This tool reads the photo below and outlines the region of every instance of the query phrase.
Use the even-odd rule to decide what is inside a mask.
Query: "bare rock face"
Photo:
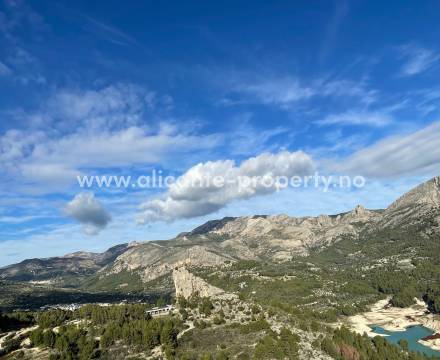
[[[193,295],[197,294],[202,297],[213,297],[225,295],[225,293],[223,290],[213,286],[209,284],[202,279],[190,273],[185,267],[181,267],[173,270],[173,279],[176,291],[176,296],[181,296],[185,298],[189,298]]]
[[[104,269],[104,274],[114,274],[123,271],[136,271],[140,276],[144,282],[148,282],[170,273],[175,267],[186,266],[218,266],[223,264],[227,261],[233,261],[234,259],[226,255],[220,255],[214,252],[209,247],[200,245],[184,246],[164,246],[157,242],[150,242],[139,245],[117,258],[113,265],[109,268]]]
[[[217,221],[214,226],[205,227],[208,231],[202,235],[198,227],[197,236],[204,238],[212,236],[224,239],[219,246],[235,251],[234,255],[242,259],[252,259],[268,255],[277,260],[288,260],[295,256],[304,256],[308,254],[310,249],[331,244],[345,234],[356,236],[361,226],[369,223],[379,216],[377,212],[368,210],[358,205],[353,211],[335,216],[321,215],[317,217],[290,217],[286,215],[262,216],[253,216],[233,218],[227,218],[227,221]]]
[[[427,219],[431,219],[435,222],[440,223],[440,177],[436,177],[420,185],[406,193],[394,202],[386,209],[380,222],[380,226],[396,226],[400,225],[404,226],[423,223],[422,222]],[[438,231],[438,228],[434,228],[433,231]]]
[[[420,185],[406,193],[394,202],[387,208],[387,212],[395,210],[401,208],[409,206],[419,206],[427,208],[428,207],[436,207],[440,206],[440,175]]]

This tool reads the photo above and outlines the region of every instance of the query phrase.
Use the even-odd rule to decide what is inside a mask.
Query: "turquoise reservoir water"
[[[390,342],[394,344],[397,344],[399,340],[403,339],[408,341],[408,346],[410,350],[423,353],[428,356],[434,356],[440,358],[440,351],[436,351],[417,342],[419,340],[434,333],[431,330],[422,326],[415,326],[409,327],[404,331],[396,331],[394,332],[388,331],[378,326],[371,326],[374,333],[384,335],[388,335],[384,337]]]

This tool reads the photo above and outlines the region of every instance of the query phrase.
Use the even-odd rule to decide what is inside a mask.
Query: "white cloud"
[[[9,56],[8,61],[12,64],[17,67],[34,65],[38,63],[38,60],[26,50],[23,48],[15,46],[13,52],[13,54]]]
[[[19,109],[10,112],[16,120],[25,123],[31,128],[47,130],[49,126],[54,130],[64,133],[74,132],[78,130],[97,131],[118,130],[132,126],[145,126],[145,119],[148,118],[150,124],[161,122],[163,113],[167,112],[172,106],[173,100],[168,94],[160,95],[144,87],[129,83],[117,83],[90,89],[76,88],[66,88],[58,89],[36,109],[32,111],[26,111]]]
[[[84,232],[89,235],[94,235],[106,227],[111,220],[111,216],[103,207],[99,201],[95,198],[93,193],[86,192],[77,194],[65,207],[64,211],[66,215],[76,220],[82,224]]]
[[[16,33],[24,27],[32,29],[32,35],[34,36],[47,27],[42,16],[31,8],[27,2],[23,1],[5,1],[2,3],[6,6],[3,7],[4,12],[0,12],[0,33],[4,35],[6,39],[12,42],[17,42],[17,38]]]
[[[12,71],[7,65],[0,61],[0,76],[6,76],[12,74]]]
[[[440,54],[433,50],[417,46],[413,44],[409,44],[399,48],[402,57],[406,60],[401,69],[402,76],[410,76],[415,75],[421,73],[425,71],[434,65],[440,58]]]
[[[216,211],[235,200],[240,199],[248,199],[259,195],[272,193],[276,191],[277,187],[273,180],[280,176],[292,177],[296,175],[301,176],[312,173],[314,169],[313,160],[306,154],[300,151],[296,152],[284,151],[276,154],[266,153],[247,159],[237,166],[233,160],[223,160],[211,162],[201,163],[189,169],[176,183],[172,184],[164,197],[149,200],[141,205],[142,212],[137,221],[143,223],[158,221],[172,221],[179,218],[188,218],[205,215]],[[215,179],[221,179],[217,183]]]
[[[367,105],[375,102],[377,98],[378,91],[373,89],[369,89],[364,82],[359,82],[348,80],[343,79],[341,80],[336,80],[324,82],[318,87],[318,94],[325,97],[338,97],[359,98],[362,103]]]
[[[356,152],[347,158],[342,160],[340,164],[334,164],[330,166],[331,169],[342,172],[346,172],[373,177],[393,177],[413,175],[438,175],[440,172],[440,122],[437,122],[414,133],[389,137],[361,150]]]
[[[343,1],[339,1],[335,3],[335,7],[334,11],[332,15],[327,17],[328,21],[324,32],[322,36],[323,41],[322,42],[319,54],[319,63],[322,64],[326,61],[328,56],[332,51],[342,24],[349,11],[349,7],[347,2]]]
[[[168,154],[178,151],[189,152],[195,149],[210,148],[210,142],[216,138],[208,137],[204,140],[196,136],[172,133],[156,133],[150,134],[144,129],[137,127],[131,127],[120,131],[86,135],[80,133],[64,137],[59,140],[51,141],[41,146],[36,146],[33,153],[32,161],[39,163],[69,164],[73,167],[87,167],[102,168],[114,166],[126,166],[138,164],[150,164],[160,162]]]
[[[24,182],[40,186],[43,192],[45,188],[50,192],[54,190],[53,185],[59,184],[58,190],[74,183],[77,176],[87,169],[102,169],[114,167],[127,167],[137,165],[157,164],[191,155],[194,151],[208,150],[218,145],[222,139],[215,135],[202,136],[175,132],[181,129],[170,130],[167,126],[154,133],[150,133],[145,129],[137,127],[131,127],[126,129],[115,131],[92,132],[82,131],[57,138],[53,137],[49,138],[38,132],[26,134],[20,131],[9,132],[0,138],[0,162],[4,170],[9,170],[12,175],[23,177]]]
[[[283,134],[283,141],[286,141],[285,136],[289,140],[294,136],[294,132],[290,129],[286,127],[280,126],[273,127],[269,129],[257,129],[251,125],[252,113],[242,113],[232,118],[233,122],[233,125],[228,133],[228,147],[231,155],[248,156],[258,153],[281,149],[282,147],[276,138]]]
[[[139,86],[131,84],[117,84],[91,90],[75,89],[62,89],[55,93],[47,102],[41,111],[51,123],[64,131],[82,126],[87,127],[87,129],[116,129],[139,124],[148,105],[145,98],[150,92],[150,91]]]
[[[270,104],[277,105],[281,107],[287,107],[298,101],[307,99],[315,95],[315,90],[311,88],[300,85],[299,81],[295,79],[286,77],[287,78],[269,79],[264,79],[258,82],[238,85],[235,90],[255,97],[255,99],[264,104]]]
[[[375,111],[349,111],[338,114],[333,114],[329,115],[322,120],[316,122],[320,125],[356,125],[363,126],[382,127],[389,124],[393,122],[393,117],[387,112]]]
[[[269,76],[251,80],[244,77],[237,81],[233,82],[232,87],[233,93],[237,93],[244,96],[244,99],[234,100],[228,98],[223,100],[223,104],[230,105],[239,104],[249,102],[255,102],[267,105],[273,105],[285,110],[289,110],[295,104],[309,100],[316,97],[327,98],[332,98],[339,101],[356,98],[363,104],[370,104],[376,101],[377,95],[377,91],[373,89],[368,89],[364,81],[359,82],[350,80],[342,79],[331,80],[327,79],[321,79],[310,81],[306,85],[294,77],[287,76],[283,77],[271,77]]]
[[[0,216],[0,223],[9,224],[18,224],[27,222],[39,219],[49,218],[51,216],[37,215],[29,215],[25,216]]]
[[[56,190],[64,190],[76,181],[76,176],[86,171],[117,167],[144,166],[166,162],[170,165],[174,159],[190,159],[196,151],[206,151],[219,145],[224,139],[218,135],[193,135],[191,126],[185,127],[162,121],[150,115],[155,120],[156,126],[145,125],[146,109],[152,105],[146,102],[145,97],[150,91],[131,84],[119,84],[96,90],[60,90],[50,98],[42,108],[31,114],[20,111],[15,115],[31,125],[25,130],[10,130],[0,137],[0,164],[5,174],[15,178],[16,190],[22,186],[34,192],[52,192]]]
[[[118,28],[112,25],[106,24],[91,17],[84,15],[80,14],[86,22],[84,29],[88,29],[92,32],[101,36],[108,41],[115,44],[127,46],[128,45],[139,45],[139,43],[131,36],[122,31]]]

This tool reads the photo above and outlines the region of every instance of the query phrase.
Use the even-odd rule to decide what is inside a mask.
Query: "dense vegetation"
[[[167,316],[160,318],[153,318],[145,312],[152,306],[144,304],[124,305],[107,306],[87,305],[75,311],[67,311],[59,309],[33,313],[12,313],[5,315],[0,315],[0,332],[16,330],[34,325],[39,325],[36,329],[25,335],[19,336],[12,335],[5,340],[0,355],[9,353],[20,348],[20,344],[25,337],[30,337],[31,346],[50,350],[51,359],[84,359],[105,358],[116,351],[121,352],[120,357],[125,357],[124,352],[148,354],[156,346],[162,345],[168,358],[172,358],[177,344],[177,334],[182,326],[180,318]]]
[[[272,332],[270,335],[267,335],[259,341],[255,349],[254,359],[258,360],[273,359],[298,359],[298,347],[299,337],[295,334],[294,334],[286,328],[282,328],[279,335]]]
[[[0,333],[18,329],[25,327],[32,326],[35,322],[35,318],[33,313],[27,312],[15,312],[13,313],[4,314],[0,313]]]
[[[126,345],[130,347],[130,352],[148,352],[159,345],[163,345],[167,354],[171,357],[177,344],[176,337],[181,325],[180,320],[171,317],[161,318],[153,318],[145,312],[149,307],[145,305],[110,306],[106,307],[88,305],[75,312],[56,310],[44,312],[39,315],[37,321],[39,328],[33,331],[30,336],[33,345],[52,349],[52,357],[62,359],[91,359],[104,356],[116,345]],[[58,331],[54,333],[53,328],[60,325]]]

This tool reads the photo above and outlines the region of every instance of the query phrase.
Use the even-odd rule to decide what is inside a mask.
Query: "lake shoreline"
[[[405,332],[409,327],[418,326],[422,326],[432,331],[434,333],[440,333],[440,317],[429,312],[427,305],[422,300],[417,300],[415,304],[406,308],[397,308],[390,305],[391,296],[387,298],[379,301],[371,306],[370,310],[364,313],[348,317],[340,321],[339,325],[344,325],[356,332],[363,335],[365,332],[369,337],[380,336],[387,337],[387,334],[378,334],[374,332],[371,327],[373,325],[378,326],[387,331],[394,332]],[[418,342],[423,345],[428,347],[433,350],[440,351],[440,339],[431,339],[427,340],[419,340]]]

